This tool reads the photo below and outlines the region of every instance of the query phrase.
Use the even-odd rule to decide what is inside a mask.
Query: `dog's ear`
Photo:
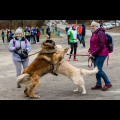
[[[65,48],[64,51],[65,54],[67,52],[69,48]]]

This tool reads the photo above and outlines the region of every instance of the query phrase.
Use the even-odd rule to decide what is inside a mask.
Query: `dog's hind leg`
[[[74,89],[75,92],[78,91],[79,87],[81,87],[83,91],[82,90],[82,94],[86,94],[85,82],[84,81],[83,77],[79,77],[79,79],[77,80],[73,80],[74,84],[78,86],[78,87],[75,91]]]
[[[83,90],[82,94],[86,94],[86,90],[85,85],[81,85],[81,86]]]
[[[37,78],[34,77],[34,80],[33,79],[30,85],[27,93],[28,93],[29,97],[34,98],[39,98],[41,97],[37,95],[36,96],[34,92],[35,88],[39,85],[39,77],[35,77]]]

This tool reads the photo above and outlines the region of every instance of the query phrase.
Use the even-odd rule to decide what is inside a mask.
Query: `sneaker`
[[[75,57],[74,60],[74,61],[78,61]]]
[[[21,88],[21,86],[18,82],[17,87],[17,88]]]
[[[105,86],[101,89],[104,91],[105,91],[113,86],[111,85],[113,84],[105,84]]]
[[[69,62],[71,58],[69,56],[68,60]]]
[[[83,45],[81,48],[85,48]]]
[[[100,85],[96,85],[90,89],[94,90],[98,90],[102,89],[102,86]]]

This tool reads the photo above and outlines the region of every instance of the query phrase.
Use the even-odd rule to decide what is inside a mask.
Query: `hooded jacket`
[[[22,48],[20,49],[19,49],[18,53],[21,53],[21,49],[25,49],[28,53],[31,51],[31,46],[28,40],[26,39],[26,44],[24,39],[26,38],[21,38],[23,39],[21,41],[16,39],[17,38],[15,38],[11,40],[9,45],[8,48],[9,51],[12,52],[12,57],[13,61],[24,61],[28,59],[29,59],[29,57],[26,59],[21,59],[19,55],[15,53],[15,50],[19,48]],[[15,46],[14,44],[15,41]],[[13,41],[14,41],[14,42],[13,43]]]
[[[90,47],[88,51],[89,52],[94,56],[108,56],[108,50],[106,46],[107,44],[107,38],[105,33],[105,29],[100,27],[101,28],[99,28],[95,31],[93,32],[91,37],[90,40]]]

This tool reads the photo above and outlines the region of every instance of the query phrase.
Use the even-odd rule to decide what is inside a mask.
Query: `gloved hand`
[[[20,48],[15,48],[15,52],[17,52],[22,48],[18,47]]]

